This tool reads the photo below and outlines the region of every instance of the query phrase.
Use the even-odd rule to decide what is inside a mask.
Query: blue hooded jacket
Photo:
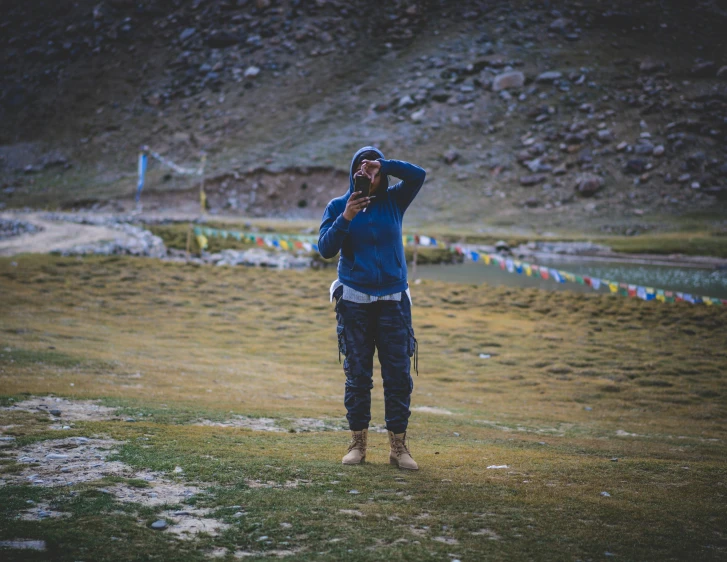
[[[424,181],[426,173],[422,168],[406,162],[384,159],[383,153],[374,147],[366,146],[357,151],[351,162],[349,188],[347,194],[330,201],[325,210],[320,228],[318,247],[322,257],[330,259],[340,252],[338,267],[338,278],[344,285],[369,295],[382,296],[407,290],[407,270],[402,237],[402,222],[405,211],[418,193]],[[354,164],[358,156],[367,151],[373,151],[381,156],[377,159],[381,164],[381,184],[366,212],[360,211],[351,222],[342,216],[347,202],[354,190]],[[393,186],[389,186],[389,174],[403,180]]]

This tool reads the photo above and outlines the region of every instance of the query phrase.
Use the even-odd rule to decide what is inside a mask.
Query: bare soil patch
[[[32,224],[43,229],[37,232],[27,233],[0,241],[0,255],[10,256],[21,253],[43,253],[55,250],[62,251],[80,245],[91,244],[108,240],[114,240],[122,234],[117,230],[107,227],[101,226],[77,224],[63,221],[56,221],[44,220],[37,214],[30,214],[22,217]]]
[[[205,533],[212,536],[216,536],[222,531],[227,529],[231,526],[215,519],[206,517],[210,510],[201,508],[186,508],[181,510],[169,510],[162,513],[162,517],[174,523],[168,527],[169,532],[178,536],[184,539],[190,539],[201,533]]]
[[[104,421],[116,418],[116,409],[100,405],[97,401],[89,400],[70,400],[62,398],[50,397],[34,397],[0,409],[13,411],[44,412],[48,414],[50,420],[55,422],[50,428],[60,429],[62,422],[89,421]]]
[[[217,422],[206,419],[199,420],[193,425],[198,425],[216,427],[234,427],[245,428],[260,431],[280,432],[293,431],[297,432],[320,431],[343,431],[348,429],[342,425],[341,420],[329,419],[305,418],[286,418],[282,419],[270,418],[258,418],[239,415],[235,415],[231,419],[220,422]]]

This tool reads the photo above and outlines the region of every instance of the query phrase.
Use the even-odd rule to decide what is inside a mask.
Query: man
[[[418,193],[427,174],[419,166],[396,160],[386,160],[382,152],[367,145],[356,152],[351,163],[348,193],[332,200],[326,207],[321,225],[318,247],[323,258],[333,258],[339,251],[338,278],[331,286],[331,300],[336,297],[336,309],[339,352],[345,355],[344,370],[346,376],[345,403],[352,440],[342,464],[359,464],[365,461],[370,412],[374,350],[378,350],[385,395],[385,419],[390,441],[390,462],[403,469],[417,470],[418,466],[408,448],[406,439],[413,382],[410,372],[410,359],[415,353],[417,344],[411,322],[411,304],[402,236],[402,224],[404,213]],[[369,197],[359,197],[362,192],[354,191],[356,179],[364,175],[371,181]],[[400,178],[400,182],[390,188],[388,175]]]

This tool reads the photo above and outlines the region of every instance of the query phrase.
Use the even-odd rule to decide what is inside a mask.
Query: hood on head
[[[379,156],[379,158],[384,158],[383,153],[378,149],[372,146],[365,146],[356,151],[351,161],[349,177],[350,177],[349,194],[354,192],[354,187],[354,164],[359,155],[365,152],[370,151],[376,152]],[[388,187],[388,176],[382,174],[381,178],[382,186],[380,189],[386,190]],[[378,196],[378,190],[377,193]]]

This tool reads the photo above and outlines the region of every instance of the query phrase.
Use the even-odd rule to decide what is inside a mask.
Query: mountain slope
[[[5,1],[2,54],[4,62],[0,159],[3,181],[0,205],[75,206],[114,200],[116,206],[128,206],[135,190],[137,149],[143,144],[183,166],[198,167],[202,150],[207,153],[206,186],[213,211],[261,215],[318,217],[329,198],[345,189],[349,156],[360,144],[375,143],[391,156],[419,162],[430,172],[427,185],[410,215],[423,222],[519,225],[631,233],[673,227],[684,215],[706,217],[713,228],[723,228],[727,179],[727,75],[723,29],[727,19],[724,6],[708,1],[689,7],[677,2],[609,2],[557,2],[547,8],[538,2],[419,2],[245,1],[47,2],[36,0],[19,5]],[[195,205],[198,178],[174,175],[152,162],[145,195],[148,206]]]

